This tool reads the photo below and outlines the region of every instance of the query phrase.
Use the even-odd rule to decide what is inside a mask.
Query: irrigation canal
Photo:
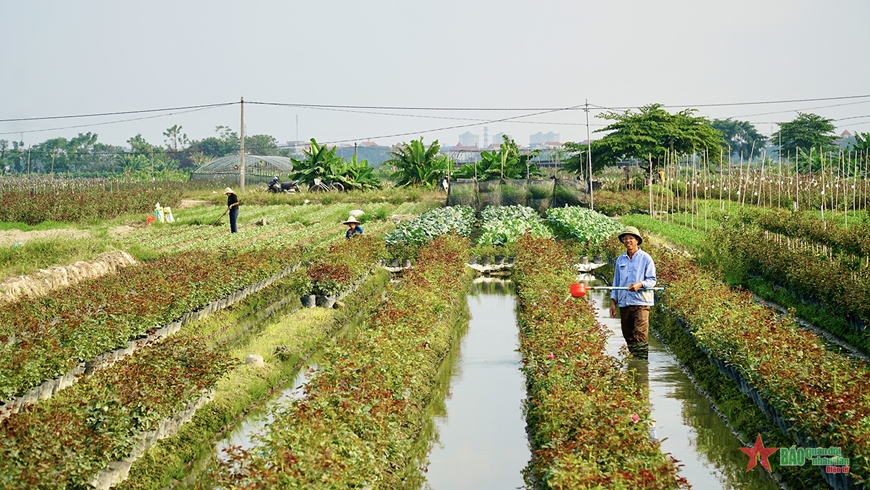
[[[651,415],[655,423],[652,434],[661,441],[661,451],[673,455],[681,464],[680,472],[695,489],[774,489],[778,488],[772,479],[758,466],[753,471],[746,472],[747,458],[739,449],[743,445],[717,414],[710,402],[697,388],[662,342],[651,333],[649,340],[649,361],[630,360],[626,363],[628,368],[636,370],[638,383],[648,387],[651,406]],[[609,291],[593,290],[587,294],[596,307],[599,321],[612,333],[608,340],[608,355],[617,356],[624,343],[619,320],[609,317]],[[590,285],[605,285],[595,282],[592,275],[582,277]]]
[[[435,410],[435,442],[429,456],[426,490],[497,489],[524,488],[522,473],[530,458],[522,407],[526,394],[519,351],[513,283],[509,280],[480,278],[474,284],[468,296],[470,318],[467,333],[445,362],[447,397]],[[648,361],[628,360],[627,368],[636,370],[638,382],[648,387],[654,425],[650,435],[659,438],[663,452],[670,453],[681,462],[681,473],[695,489],[777,489],[776,483],[759,468],[746,473],[747,457],[737,449],[742,445],[685,373],[663,343],[651,335]],[[295,380],[263,409],[254,411],[216,446],[217,453],[229,445],[252,447],[251,435],[261,431],[269,421],[269,407],[302,396],[301,388],[317,369],[316,353],[298,373]],[[598,320],[612,332],[608,342],[608,354],[616,357],[624,344],[618,320],[609,318],[609,297],[607,292],[593,290],[586,294],[598,309]],[[580,278],[591,285],[596,284],[593,275]],[[191,485],[196,476],[196,469],[184,482]]]
[[[527,465],[531,455],[528,445],[522,406],[526,391],[520,354],[517,350],[519,341],[515,308],[516,304],[512,281],[480,278],[473,283],[468,299],[470,318],[467,333],[460,343],[458,354],[450,360],[453,364],[444,414],[436,416],[435,424],[438,440],[431,451],[427,477],[427,487],[433,490],[462,489],[514,489],[523,486],[522,470]]]

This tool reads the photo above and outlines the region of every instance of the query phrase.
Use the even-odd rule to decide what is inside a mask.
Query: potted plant
[[[310,279],[312,283],[312,292],[317,296],[316,301],[318,306],[328,307],[332,307],[337,299],[338,294],[345,288],[347,283],[353,278],[349,267],[345,264],[337,264],[319,263],[308,269],[306,274]]]
[[[297,293],[299,296],[303,307],[314,307],[316,303],[316,297],[313,291],[313,283],[311,279],[308,275],[303,273],[297,275],[290,280],[289,288],[293,293]]]

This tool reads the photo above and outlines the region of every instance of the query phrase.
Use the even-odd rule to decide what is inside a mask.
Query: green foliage
[[[559,208],[551,208],[547,210],[547,218],[555,234],[561,238],[572,239],[593,244],[600,243],[614,233],[621,230],[622,226],[616,221],[602,214],[583,207],[570,206]]]
[[[836,149],[834,142],[837,137],[833,132],[836,128],[831,119],[825,118],[815,114],[798,112],[798,116],[792,121],[779,124],[779,130],[770,136],[771,143],[779,147],[779,152],[784,153],[796,148],[807,150],[815,148],[817,152],[824,152]]]
[[[718,149],[723,143],[722,134],[711,126],[708,118],[695,116],[696,109],[687,109],[671,114],[662,108],[662,104],[650,104],[640,108],[639,112],[628,110],[622,113],[608,112],[598,117],[614,121],[606,127],[595,131],[607,133],[603,138],[592,142],[592,158],[593,172],[624,159],[637,159],[639,166],[649,172],[650,159],[654,170],[662,165],[667,154],[684,154],[703,153],[705,149]],[[586,166],[586,146],[574,143],[564,145],[574,151],[574,155],[566,162],[566,169],[575,171]]]
[[[428,148],[424,146],[422,138],[398,145],[390,153],[390,159],[383,164],[391,165],[397,169],[392,178],[397,180],[397,186],[418,186],[433,187],[446,173],[450,162],[447,156],[439,154],[440,146],[437,140],[430,144]]]
[[[392,246],[396,244],[408,244],[418,246],[423,245],[442,235],[453,233],[466,237],[470,237],[475,219],[475,213],[473,209],[467,206],[453,206],[449,207],[432,209],[411,220],[402,222],[399,226],[385,236],[386,246]]]
[[[537,212],[526,206],[517,205],[513,206],[487,206],[481,212],[481,234],[477,242],[482,245],[504,246],[513,244],[523,235],[528,234],[535,237],[552,238],[552,232],[545,224]]]
[[[523,179],[542,175],[538,169],[537,164],[531,163],[532,159],[539,154],[540,150],[535,150],[529,153],[520,153],[519,149],[514,141],[505,135],[503,141],[498,150],[493,152],[487,151],[481,152],[481,161],[463,165],[453,174],[458,178],[476,178],[481,181],[497,179]]]
[[[850,151],[860,152],[864,155],[870,154],[870,133],[856,133],[854,136],[855,141],[850,145]]]
[[[365,160],[357,161],[355,156],[348,162],[336,155],[337,147],[330,149],[325,145],[320,145],[312,137],[310,148],[304,151],[304,159],[291,158],[294,166],[294,172],[290,178],[298,181],[306,186],[314,185],[316,178],[325,183],[332,182],[341,183],[345,190],[367,190],[379,188],[381,182],[373,175],[373,170]]]
[[[711,126],[724,135],[723,147],[728,153],[741,155],[748,160],[753,153],[758,154],[764,147],[766,142],[766,138],[758,132],[754,125],[748,121],[733,120],[730,118],[725,119],[712,119]],[[714,151],[711,147],[709,150]]]

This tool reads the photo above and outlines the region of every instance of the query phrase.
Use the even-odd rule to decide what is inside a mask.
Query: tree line
[[[687,109],[670,114],[661,104],[649,104],[638,109],[621,112],[609,111],[598,117],[612,122],[597,132],[605,135],[589,145],[575,142],[565,142],[564,148],[568,155],[564,170],[585,174],[590,146],[593,172],[622,161],[633,160],[646,170],[660,168],[669,156],[676,154],[699,155],[704,162],[715,161],[733,155],[749,160],[772,146],[783,155],[797,155],[805,161],[813,161],[813,156],[836,150],[838,140],[832,120],[810,113],[801,113],[792,121],[778,124],[779,128],[770,138],[764,138],[750,122],[730,119],[710,119],[696,115],[696,109]],[[99,143],[97,133],[81,133],[70,139],[59,137],[28,147],[19,141],[0,140],[0,168],[6,174],[69,174],[79,176],[123,175],[139,178],[185,177],[194,169],[212,159],[237,153],[240,146],[238,133],[226,126],[216,126],[215,136],[191,141],[178,124],[163,132],[163,145],[147,142],[140,133],[128,139],[129,148]],[[541,174],[532,162],[536,152],[521,152],[514,141],[506,137],[499,150],[482,152],[480,161],[456,169],[447,156],[442,154],[437,140],[426,146],[422,138],[393,146],[386,168],[374,174],[365,160],[346,161],[312,139],[312,147],[300,158],[294,158],[295,177],[306,181],[314,179],[361,182],[361,187],[371,187],[378,178],[390,178],[400,185],[434,186],[447,175],[484,180],[491,178],[527,178]],[[253,154],[295,157],[288,148],[280,148],[274,136],[259,134],[245,137],[245,149]],[[848,150],[866,153],[870,150],[870,133],[856,134]]]

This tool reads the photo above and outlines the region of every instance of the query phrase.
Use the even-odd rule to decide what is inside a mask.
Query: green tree
[[[204,138],[205,139],[191,142],[188,151],[190,155],[197,154],[201,154],[206,161],[239,152],[239,135],[229,127],[220,125],[215,128],[216,136]]]
[[[393,166],[399,169],[392,175],[399,186],[420,186],[433,187],[446,174],[449,161],[447,156],[439,154],[440,146],[437,139],[426,149],[422,137],[418,140],[413,140],[409,143],[403,143],[395,146],[390,153],[390,159],[384,163]]]
[[[856,133],[854,136],[854,142],[850,144],[850,151],[862,152],[864,154],[870,154],[870,133]]]
[[[808,150],[815,147],[817,151],[825,152],[834,150],[837,137],[834,133],[835,127],[831,120],[812,113],[802,113],[798,112],[798,116],[790,122],[779,124],[779,130],[770,137],[770,142],[778,147],[781,154],[797,148]]]
[[[264,156],[265,155],[278,155],[278,143],[277,139],[269,135],[258,134],[258,135],[245,136],[245,146],[246,152],[256,155]]]
[[[167,139],[164,141],[167,146],[167,151],[171,154],[177,154],[184,150],[184,149],[190,142],[186,134],[182,132],[182,126],[176,125],[172,126],[162,133]]]
[[[375,176],[373,168],[368,164],[367,160],[362,160],[358,161],[355,155],[346,163],[344,172],[339,180],[344,184],[346,189],[365,190],[380,188],[381,186],[380,180]]]
[[[620,113],[610,111],[597,117],[614,121],[605,128],[595,131],[608,133],[601,139],[592,142],[592,154],[593,172],[624,159],[636,159],[641,167],[648,171],[650,158],[654,169],[662,165],[667,155],[675,153],[682,154],[703,153],[705,149],[718,148],[723,144],[722,134],[711,126],[707,118],[693,115],[698,111],[694,109],[686,109],[672,114],[663,109],[661,104],[651,104],[639,108],[639,113],[630,110]],[[574,153],[566,163],[565,168],[571,171],[586,167],[586,145],[571,143],[564,146]]]
[[[338,177],[343,177],[346,170],[346,164],[340,157],[336,156],[336,146],[329,150],[326,145],[319,145],[314,138],[311,138],[310,148],[304,151],[302,159],[291,157],[294,169],[291,179],[298,180],[308,186],[313,185],[315,179],[319,179],[327,183],[335,180],[339,180]]]
[[[539,149],[528,153],[522,154],[515,142],[508,137],[503,135],[503,141],[498,150],[493,152],[485,151],[481,152],[481,161],[470,164],[466,164],[455,171],[455,176],[461,178],[472,178],[476,177],[480,180],[503,179],[521,179],[530,176],[537,176],[542,175],[536,165],[530,161],[539,153]]]
[[[727,119],[714,119],[711,123],[712,127],[721,132],[724,137],[724,146],[726,151],[749,158],[753,153],[757,154],[761,148],[765,146],[766,139],[763,135],[759,134],[754,125],[747,121],[733,120],[729,118]]]

